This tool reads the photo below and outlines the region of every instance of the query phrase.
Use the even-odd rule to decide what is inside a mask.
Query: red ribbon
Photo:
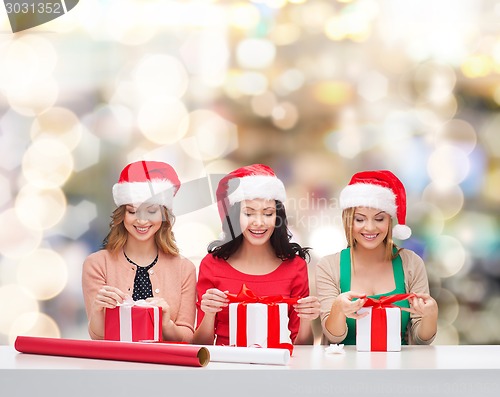
[[[371,351],[387,351],[387,314],[385,309],[393,307],[397,308],[397,306],[392,303],[404,300],[409,299],[415,296],[414,294],[394,294],[396,295],[384,296],[379,299],[371,298],[366,297],[366,301],[363,307],[372,307],[371,330],[372,328],[371,337]],[[376,330],[376,332],[372,331]]]
[[[267,347],[274,348],[283,348],[287,349],[292,353],[293,349],[293,345],[289,343],[280,343],[280,331],[279,326],[280,320],[278,303],[295,304],[299,298],[284,298],[281,295],[257,297],[244,283],[239,293],[237,294],[226,293],[230,303],[239,303],[237,310],[237,325],[236,346],[247,346],[247,336],[246,332],[247,326],[247,304],[254,303],[260,303],[268,305],[268,338]]]
[[[245,284],[243,284],[238,294],[226,293],[230,303],[261,303],[265,304],[280,303],[295,304],[299,298],[285,298],[281,295],[267,296],[258,297]]]

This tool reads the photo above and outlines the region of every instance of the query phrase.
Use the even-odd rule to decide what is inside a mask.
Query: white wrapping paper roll
[[[247,347],[219,346],[204,346],[209,350],[211,362],[245,363],[256,364],[287,365],[290,359],[290,351],[286,349],[269,348]]]
[[[287,349],[269,348],[249,347],[222,346],[210,345],[195,345],[193,346],[204,347],[210,352],[210,362],[242,363],[247,364],[281,365],[288,365],[290,358],[290,351]],[[161,342],[164,343],[168,344],[168,342]]]

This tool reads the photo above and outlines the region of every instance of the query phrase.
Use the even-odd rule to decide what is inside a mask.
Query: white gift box
[[[268,304],[258,303],[229,303],[229,344],[232,346],[239,346],[237,338],[238,329],[237,325],[238,317],[238,305],[246,305],[246,330],[241,332],[246,332],[246,337],[247,341],[246,346],[274,347],[276,346],[268,346]],[[277,303],[279,310],[279,323],[270,324],[276,332],[279,332],[279,343],[286,343],[291,344],[290,333],[288,326],[288,303]]]
[[[358,315],[368,311],[368,315],[356,321],[356,347],[357,351],[401,351],[401,309],[396,307],[376,308],[375,311],[385,310],[386,316],[386,333],[382,330],[372,327],[373,307],[363,307],[357,311]],[[380,348],[380,345],[387,347],[385,348]]]

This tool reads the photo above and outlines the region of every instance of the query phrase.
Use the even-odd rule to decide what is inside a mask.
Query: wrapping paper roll
[[[216,362],[241,363],[262,364],[283,365],[287,365],[290,359],[290,352],[288,349],[268,348],[246,347],[224,346],[217,346],[204,346],[209,350],[211,361]]]
[[[277,365],[288,365],[290,358],[290,350],[278,348],[243,347],[230,346],[204,345],[204,346],[210,353],[210,361],[213,362],[239,363],[254,364]],[[157,342],[151,341],[152,344],[175,345],[168,342]],[[201,345],[197,345],[195,346],[202,347]]]
[[[138,362],[201,367],[207,365],[210,360],[210,353],[205,347],[182,344],[173,344],[126,342],[99,340],[80,340],[19,336],[15,340],[15,349],[22,353],[88,358]]]

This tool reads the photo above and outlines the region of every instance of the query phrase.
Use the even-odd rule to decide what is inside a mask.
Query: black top
[[[152,285],[150,279],[149,270],[157,263],[158,259],[158,254],[151,264],[145,267],[138,265],[129,258],[127,256],[124,251],[125,258],[126,258],[128,262],[136,266],[136,275],[134,281],[134,286],[132,298],[135,301],[148,298],[153,297]]]

